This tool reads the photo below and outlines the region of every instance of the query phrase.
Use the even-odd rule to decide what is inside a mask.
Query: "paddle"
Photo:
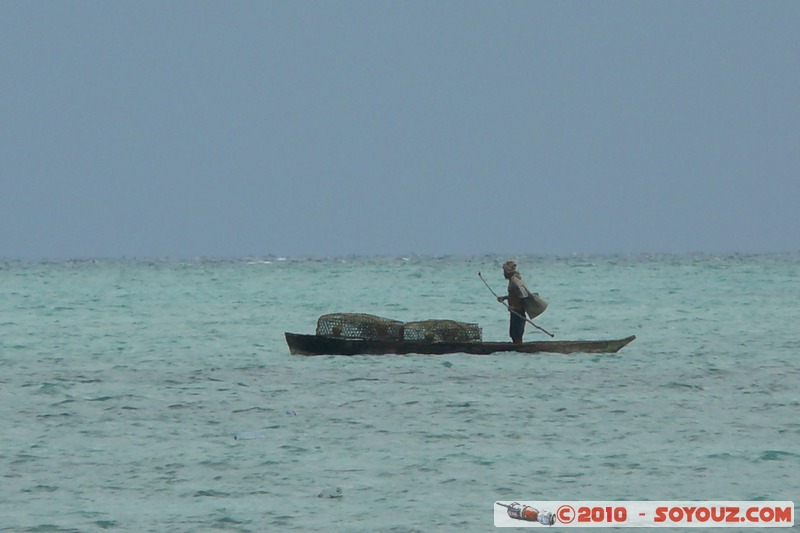
[[[545,329],[537,325],[527,318],[509,307],[504,301],[499,300],[500,297],[494,292],[482,275],[479,271],[478,275],[493,295],[512,313],[522,318],[527,322],[548,335],[552,338],[554,335]]]

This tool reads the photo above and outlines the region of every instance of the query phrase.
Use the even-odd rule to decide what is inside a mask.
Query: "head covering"
[[[503,269],[504,274],[511,274],[515,272],[516,272],[517,265],[515,261],[511,260],[509,260],[504,263],[502,267]]]

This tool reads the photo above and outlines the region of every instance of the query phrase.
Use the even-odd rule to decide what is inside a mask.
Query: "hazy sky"
[[[669,252],[767,252],[800,250],[800,3],[794,0],[750,1],[234,1],[69,1],[47,2],[0,0],[0,258],[193,257],[291,255],[537,254]]]

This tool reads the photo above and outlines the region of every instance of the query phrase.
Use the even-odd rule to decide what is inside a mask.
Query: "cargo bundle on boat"
[[[354,355],[369,354],[373,355],[394,354],[437,354],[460,353],[484,355],[501,352],[540,353],[615,353],[634,340],[635,336],[612,340],[576,341],[538,341],[516,344],[509,342],[487,342],[482,340],[482,330],[478,324],[436,319],[412,322],[403,322],[364,313],[337,313],[319,316],[315,335],[284,333],[291,353],[297,355]]]

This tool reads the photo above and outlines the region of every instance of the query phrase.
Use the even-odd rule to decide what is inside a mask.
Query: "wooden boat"
[[[486,355],[498,352],[543,353],[569,354],[574,353],[615,353],[634,340],[635,336],[612,340],[579,341],[538,341],[515,344],[508,342],[438,342],[402,340],[375,340],[351,339],[314,335],[298,334],[286,332],[285,336],[291,355],[368,355],[401,354],[443,354],[460,353],[480,355]]]

